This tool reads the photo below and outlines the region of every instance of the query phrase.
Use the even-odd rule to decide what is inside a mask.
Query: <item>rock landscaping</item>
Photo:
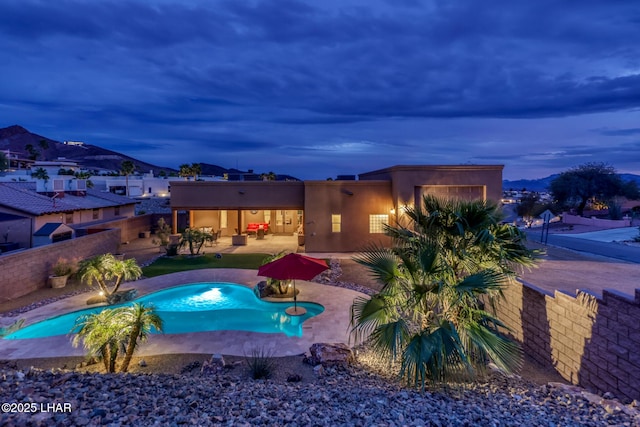
[[[397,381],[397,368],[376,359],[364,347],[355,351],[340,345],[315,344],[304,357],[273,358],[276,373],[267,379],[253,380],[249,374],[247,366],[237,357],[214,355],[203,361],[193,361],[176,366],[177,375],[157,372],[142,373],[148,364],[144,360],[138,361],[138,372],[129,374],[100,374],[92,372],[84,362],[74,370],[21,368],[11,362],[0,362],[0,401],[4,404],[0,413],[0,426],[95,426],[153,426],[250,426],[254,425],[289,426],[614,426],[640,426],[640,414],[637,401],[624,406],[611,395],[602,397],[562,383],[535,384],[516,376],[507,376],[490,371],[484,379],[476,382],[428,387],[423,391],[405,387]],[[366,290],[371,295],[371,289],[340,281],[340,262],[332,260],[331,269],[315,280],[328,284]]]
[[[56,370],[44,371],[32,369],[20,370],[0,368],[0,397],[2,402],[15,403],[15,412],[9,406],[0,414],[0,425],[41,426],[62,425],[84,426],[95,425],[122,426],[176,426],[180,425],[215,426],[283,425],[296,426],[428,426],[638,426],[640,417],[634,407],[595,401],[565,386],[552,384],[539,386],[514,377],[491,374],[487,380],[469,384],[454,384],[422,391],[405,388],[388,376],[388,366],[381,365],[361,351],[356,362],[349,365],[335,365],[324,367],[321,375],[301,381],[271,380],[252,380],[240,366],[207,370],[206,375],[196,366],[188,366],[181,375],[155,374],[101,374]],[[17,412],[18,408],[29,408],[29,412]]]

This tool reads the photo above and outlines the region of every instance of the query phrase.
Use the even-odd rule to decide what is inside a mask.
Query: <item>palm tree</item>
[[[80,263],[78,274],[81,281],[85,281],[90,287],[94,286],[94,282],[107,298],[117,292],[122,282],[130,280],[136,280],[142,275],[142,271],[134,259],[118,260],[111,254],[109,253],[93,257]]]
[[[153,327],[158,333],[162,331],[163,322],[152,306],[146,306],[135,302],[132,306],[127,306],[114,309],[106,309],[99,312],[78,317],[71,332],[77,332],[72,341],[74,346],[78,346],[81,340],[89,356],[94,357],[103,362],[106,372],[111,373],[115,372],[117,359],[122,350],[125,354],[120,367],[120,372],[127,372],[130,362],[139,342],[145,342]]]
[[[40,167],[39,166],[31,175],[32,177],[36,179],[40,179],[44,181],[44,186],[45,190],[47,189],[47,185],[48,181],[50,178],[47,172],[44,168]]]
[[[199,174],[201,174],[201,163],[192,163],[191,165],[187,164],[183,164],[179,166],[179,177],[185,177],[188,179],[193,176],[193,180],[196,181]]]
[[[190,168],[191,174],[193,177],[194,181],[196,181],[198,177],[202,172],[201,165],[200,163],[192,163]]]
[[[209,241],[213,241],[213,237],[212,233],[207,232],[194,228],[187,228],[182,234],[182,238],[180,242],[180,246],[188,245],[189,250],[191,255],[198,255],[204,243]]]
[[[121,174],[125,176],[126,182],[126,195],[129,196],[128,176],[134,173],[135,171],[135,164],[130,160],[124,160],[121,164],[120,170]]]
[[[93,183],[90,178],[91,178],[92,174],[90,172],[84,171],[80,171],[74,173],[75,178],[79,179],[86,180],[86,184],[87,188],[93,188]]]
[[[179,166],[179,176],[182,177],[187,178],[191,176],[192,174],[191,170],[191,166],[188,164],[183,164]]]
[[[151,306],[146,306],[135,302],[132,306],[119,309],[118,315],[121,321],[126,325],[125,327],[128,332],[127,342],[125,355],[120,368],[120,372],[127,372],[131,360],[138,343],[138,341],[145,342],[152,328],[160,332],[162,331],[163,322],[159,315],[155,312],[155,308]]]
[[[117,314],[117,310],[106,309],[100,312],[81,316],[77,319],[71,332],[77,332],[72,341],[73,344],[76,348],[81,340],[90,357],[94,357],[103,362],[106,372],[110,373],[115,372],[116,362],[118,351],[125,337],[126,332],[122,324],[118,321]]]
[[[537,254],[524,246],[525,235],[515,227],[499,224],[501,216],[496,206],[489,203],[445,200],[425,195],[422,206],[405,208],[410,225],[385,226],[385,233],[394,239],[393,248],[371,247],[355,260],[367,267],[383,285],[382,291],[370,298],[358,298],[353,302],[351,317],[352,334],[358,342],[369,338],[373,351],[380,356],[400,361],[400,374],[409,384],[425,386],[425,381],[445,381],[452,378],[470,378],[490,360],[506,372],[519,368],[521,361],[521,354],[518,344],[499,333],[506,326],[484,308],[485,303],[492,304],[514,277],[516,266],[533,266]]]

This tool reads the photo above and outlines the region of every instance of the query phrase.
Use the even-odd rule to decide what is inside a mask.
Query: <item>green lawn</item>
[[[143,275],[146,277],[153,277],[166,274],[190,270],[210,268],[228,268],[257,269],[263,264],[263,260],[270,254],[254,253],[256,254],[222,254],[222,258],[216,258],[216,254],[206,254],[201,256],[193,257],[182,255],[171,257],[164,257],[160,258],[150,265],[143,268]]]

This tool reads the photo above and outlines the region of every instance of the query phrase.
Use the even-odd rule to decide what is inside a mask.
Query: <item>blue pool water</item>
[[[170,288],[138,298],[135,302],[153,304],[163,321],[165,334],[226,330],[238,330],[265,333],[283,333],[289,336],[302,336],[302,325],[304,321],[323,312],[325,308],[319,304],[303,302],[297,305],[306,309],[307,313],[301,316],[290,316],[284,311],[293,304],[289,302],[268,302],[259,299],[251,289],[240,285],[228,283],[201,283]],[[19,339],[38,338],[69,334],[79,316],[97,312],[107,308],[102,306],[74,312],[48,319],[25,327],[5,337],[5,339]],[[132,304],[132,302],[108,307],[113,308]]]

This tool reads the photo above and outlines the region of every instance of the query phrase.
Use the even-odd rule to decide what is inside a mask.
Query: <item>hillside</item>
[[[0,128],[0,150],[9,150],[12,155],[16,155],[20,158],[27,159],[30,154],[27,149],[28,144],[32,146],[38,153],[36,160],[43,161],[52,161],[61,158],[77,162],[81,167],[91,170],[119,171],[123,160],[129,160],[134,163],[138,172],[147,172],[152,170],[156,173],[163,171],[168,174],[177,173],[176,169],[151,164],[95,145],[87,144],[80,146],[70,145],[33,133],[18,125],[14,125],[4,128]],[[222,176],[226,174],[233,176],[246,175],[251,173],[233,168],[228,169],[220,166],[200,162],[202,175],[217,176]],[[277,180],[299,180],[289,175],[277,174]]]
[[[81,146],[67,145],[44,136],[32,133],[20,126],[16,125],[0,129],[0,150],[7,150],[21,158],[29,158],[27,147],[30,143],[38,153],[36,160],[45,161],[51,161],[63,158],[76,162],[88,169],[118,171],[123,160],[130,160],[135,164],[138,171],[145,172],[152,170],[156,172],[163,170],[168,173],[176,170],[147,163],[120,153],[89,144],[85,144]]]
[[[547,177],[534,180],[515,180],[511,181],[507,180],[503,180],[503,190],[517,190],[526,189],[530,191],[547,191],[550,184],[559,174],[555,174]],[[623,174],[619,174],[623,181],[635,181],[640,188],[640,175],[621,173]]]

